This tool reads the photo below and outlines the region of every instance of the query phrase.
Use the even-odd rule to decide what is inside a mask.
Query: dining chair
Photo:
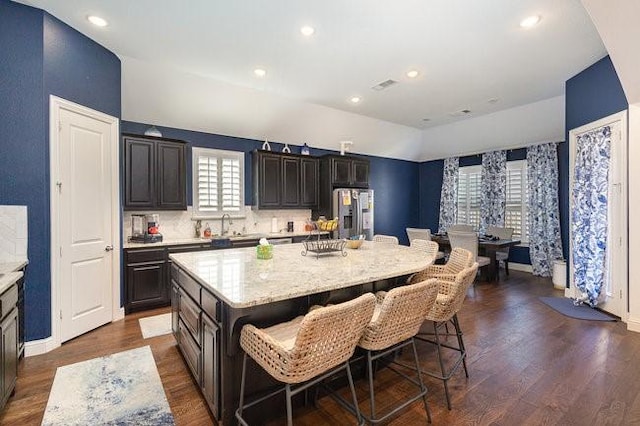
[[[411,247],[413,240],[418,239],[428,241],[432,241],[431,236],[431,232],[429,228],[411,228],[407,227],[406,231]],[[435,259],[438,260],[445,258],[445,253],[441,251],[437,251]]]
[[[473,260],[479,264],[479,268],[486,266],[490,264],[490,257],[478,256],[478,235],[474,232],[453,232],[449,231],[448,234],[450,244],[452,248],[460,247],[465,249],[472,253]]]
[[[397,237],[393,236],[378,234],[373,236],[373,241],[375,242],[379,242],[398,245],[399,241]]]
[[[448,227],[447,232],[475,232],[475,230],[472,225],[462,224],[455,224]]]
[[[439,247],[437,243],[433,241],[428,241],[420,239],[413,239],[410,243],[411,248],[419,251],[424,253],[428,258],[432,259],[432,262],[436,260],[438,252],[438,247]]]
[[[514,231],[514,228],[506,227],[502,227],[488,226],[486,233],[493,236],[498,237],[501,239],[512,239]],[[509,272],[508,263],[510,247],[502,248],[496,251],[496,271],[499,271],[499,267],[500,261],[504,261],[506,275],[509,276]]]

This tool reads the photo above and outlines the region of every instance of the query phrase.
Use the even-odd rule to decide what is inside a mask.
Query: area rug
[[[575,306],[572,299],[563,297],[539,297],[540,301],[562,314],[569,317],[578,319],[600,321],[617,321],[616,318],[584,304]]]
[[[149,338],[158,336],[168,334],[172,332],[171,323],[171,313],[167,313],[138,319],[143,338]]]
[[[61,367],[57,369],[42,423],[43,426],[64,425],[174,425],[174,419],[167,401],[153,356],[149,346],[130,350]]]

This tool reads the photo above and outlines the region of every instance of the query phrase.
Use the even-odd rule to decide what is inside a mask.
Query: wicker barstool
[[[410,247],[417,250],[425,253],[427,257],[432,258],[433,260],[437,259],[439,246],[437,242],[418,239],[413,239],[410,243]]]
[[[242,416],[243,411],[283,391],[286,395],[287,425],[292,426],[292,397],[339,371],[345,369],[356,408],[356,415],[359,424],[364,424],[357,406],[357,401],[349,364],[349,360],[352,356],[365,328],[373,316],[376,298],[373,294],[368,293],[353,300],[339,304],[316,309],[291,321],[263,329],[248,324],[241,329],[240,344],[244,352],[239,407],[234,414],[241,424],[248,425]],[[244,395],[247,361],[247,356],[251,358],[275,379],[285,384],[283,388],[248,403],[244,404]]]
[[[426,315],[432,308],[438,292],[437,280],[431,279],[416,284],[397,287],[387,292],[381,292],[376,295],[378,300],[372,320],[366,327],[358,345],[366,350],[367,372],[369,384],[370,416],[363,415],[369,423],[376,424],[386,420],[422,397],[428,421],[432,421],[426,398],[427,389],[424,384],[419,369],[419,361],[414,339]],[[390,366],[390,369],[418,387],[420,392],[396,406],[380,417],[376,413],[375,396],[373,379],[374,373],[374,361],[409,345],[412,345],[417,380]]]
[[[463,270],[472,266],[474,262],[472,253],[465,249],[459,248],[454,248],[451,252],[447,263],[443,265],[430,265],[424,270],[415,274],[412,278],[411,282],[418,282],[423,281],[429,278],[437,278],[446,277],[451,278]]]
[[[466,351],[463,340],[463,336],[456,313],[461,309],[468,289],[475,279],[479,265],[474,262],[471,267],[464,269],[454,276],[443,276],[437,279],[438,283],[438,292],[435,303],[424,319],[433,322],[433,333],[419,333],[416,338],[436,345],[438,359],[440,366],[440,373],[422,371],[430,376],[443,380],[448,410],[452,409],[448,387],[448,381],[462,364],[467,378],[469,377],[466,362]],[[460,353],[449,369],[445,364],[442,354],[442,348],[448,348]],[[449,323],[455,327],[455,333],[449,334],[447,330],[444,335],[439,332],[439,328]],[[457,347],[443,341],[442,337],[448,337],[453,335],[457,337]],[[434,336],[432,339],[426,336]]]
[[[379,242],[397,245],[399,244],[399,241],[397,237],[393,236],[378,234],[373,236],[373,241],[375,242]]]

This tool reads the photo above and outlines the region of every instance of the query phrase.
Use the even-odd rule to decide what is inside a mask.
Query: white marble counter
[[[4,293],[8,288],[16,282],[23,276],[23,272],[8,272],[10,273],[0,274],[0,294]]]
[[[431,263],[431,259],[415,249],[407,247],[366,241],[360,249],[354,250],[346,249],[347,256],[343,257],[339,252],[322,256],[318,259],[312,252],[302,257],[303,245],[299,244],[277,245],[273,247],[273,258],[269,260],[260,260],[256,258],[255,247],[173,254],[169,257],[178,265],[186,270],[203,285],[234,308],[242,308],[269,303],[404,275],[410,274],[424,269]]]
[[[179,239],[165,239],[161,242],[155,243],[124,242],[124,248],[138,248],[159,247],[173,245],[183,245],[209,243],[211,242],[211,238],[183,238]],[[257,239],[264,237],[268,239],[273,238],[290,238],[304,236],[309,236],[309,232],[291,232],[269,233],[249,234],[232,236],[234,235],[224,236],[232,241],[237,241]],[[329,233],[325,231],[321,232],[314,231],[313,235],[321,234],[322,236]]]

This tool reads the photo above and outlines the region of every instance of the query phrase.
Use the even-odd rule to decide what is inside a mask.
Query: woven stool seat
[[[451,250],[447,263],[443,265],[430,265],[424,270],[415,274],[412,278],[410,282],[419,282],[431,278],[439,278],[443,277],[452,279],[457,274],[463,270],[472,266],[474,262],[472,253],[465,249],[457,247]]]

